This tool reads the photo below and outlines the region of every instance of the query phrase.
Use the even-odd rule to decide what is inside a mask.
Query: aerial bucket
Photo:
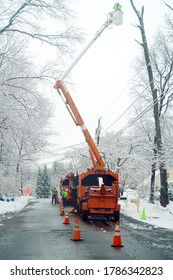
[[[119,10],[116,10],[111,13],[112,19],[113,24],[117,25],[121,25],[123,22],[123,11]]]

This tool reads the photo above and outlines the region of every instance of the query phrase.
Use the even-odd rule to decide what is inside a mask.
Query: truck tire
[[[82,217],[83,221],[87,221],[88,219],[88,211],[83,211],[83,213]]]
[[[117,221],[119,222],[120,218],[120,212],[119,211],[115,211],[114,214],[114,222],[118,222]]]
[[[79,204],[77,204],[77,213],[80,214],[82,213],[82,202],[79,202]]]

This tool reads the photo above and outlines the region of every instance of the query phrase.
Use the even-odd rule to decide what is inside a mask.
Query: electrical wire
[[[152,104],[151,104],[147,107],[134,119],[128,124],[126,125],[121,129],[109,140],[105,142],[101,143],[101,145],[105,145],[111,141],[116,137],[120,135],[125,131],[132,125],[136,122],[146,113],[150,110],[157,101],[158,99],[158,102],[160,98],[157,98],[157,100],[153,101]],[[110,125],[101,133],[102,135],[107,131],[120,119],[124,116],[127,112],[136,102],[139,98],[141,98],[144,93],[148,88],[150,86],[150,82],[144,89],[140,95],[135,99],[121,115]],[[86,143],[87,142],[82,142],[80,143],[64,147],[59,148],[54,151],[60,151],[73,148],[74,147],[82,145]],[[154,77],[152,82],[156,80],[156,79],[159,75],[159,73]],[[106,110],[102,115],[102,116],[105,115]],[[126,88],[122,91],[125,92]],[[172,59],[167,63],[168,64]],[[165,67],[164,65],[163,70]],[[120,96],[119,94],[118,99]]]
[[[153,108],[154,105],[159,101],[160,101],[161,98],[157,98],[151,103],[153,104],[148,105],[140,114],[129,123],[126,125],[120,130],[112,137],[107,141],[106,142],[102,142],[101,145],[101,146],[106,145],[110,142],[115,138],[122,134],[125,131],[136,122],[152,108]],[[79,145],[78,144],[69,146],[68,147],[69,148]],[[50,158],[55,156],[59,156],[61,156],[57,154],[57,155],[56,154],[53,156],[47,157]],[[64,147],[65,148],[60,148],[61,150],[66,149],[67,149],[67,147]],[[47,163],[50,164],[54,162],[55,161],[52,161],[50,162]],[[81,143],[79,144],[84,144],[85,142]],[[65,154],[61,154],[62,156]]]
[[[136,122],[144,115],[159,101],[160,101],[161,97],[160,98],[156,98],[152,103],[153,104],[151,104],[147,107],[134,119],[128,124],[125,126],[115,134],[112,138],[107,141],[102,143],[101,145],[105,145],[107,144],[115,138],[122,134],[125,131],[132,125]],[[166,92],[165,97],[167,94]]]
[[[156,81],[156,79],[159,75],[159,72],[153,79],[149,84],[148,82],[148,84],[144,89],[140,95],[134,100],[122,114],[110,125],[100,134],[103,134],[108,130],[118,121],[120,120],[118,119],[121,119],[134,104],[139,98],[141,98],[144,93],[148,88],[152,82]],[[171,58],[167,63],[166,65],[168,65],[172,60]],[[161,71],[164,70],[165,66],[164,66]],[[153,104],[152,105],[153,107]]]

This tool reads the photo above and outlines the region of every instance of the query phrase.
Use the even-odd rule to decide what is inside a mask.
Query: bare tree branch
[[[170,5],[165,2],[164,2],[166,6],[172,10],[173,10],[173,9]]]

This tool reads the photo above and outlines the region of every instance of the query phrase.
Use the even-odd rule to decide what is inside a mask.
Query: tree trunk
[[[160,185],[161,183],[160,192],[160,204],[164,207],[165,207],[169,204],[168,191],[167,175],[167,171],[165,163],[162,161],[160,164]]]
[[[155,88],[154,81],[153,73],[150,59],[149,52],[145,31],[143,19],[144,11],[144,7],[142,7],[141,13],[138,11],[134,5],[132,0],[130,0],[132,7],[134,10],[138,18],[139,22],[139,26],[138,26],[140,30],[142,38],[142,42],[141,46],[143,47],[146,65],[147,67],[148,76],[150,85],[150,88],[153,100],[153,110],[155,125],[156,135],[156,139],[158,155],[160,174],[160,181],[161,185],[160,192],[160,202],[163,207],[165,207],[169,204],[168,195],[168,191],[167,172],[164,157],[162,138],[161,127],[160,123],[159,110],[158,100],[157,93],[157,89]]]
[[[151,171],[151,176],[150,191],[149,203],[155,204],[154,203],[154,195],[155,181],[156,165],[157,156],[156,141],[156,136],[154,139],[153,155],[153,161]]]
[[[22,178],[21,169],[20,171],[21,167],[20,169],[21,162],[21,158],[23,146],[23,141],[22,139],[19,151],[18,160],[16,167],[16,189],[19,190],[20,190],[21,194],[22,195],[23,195]]]

